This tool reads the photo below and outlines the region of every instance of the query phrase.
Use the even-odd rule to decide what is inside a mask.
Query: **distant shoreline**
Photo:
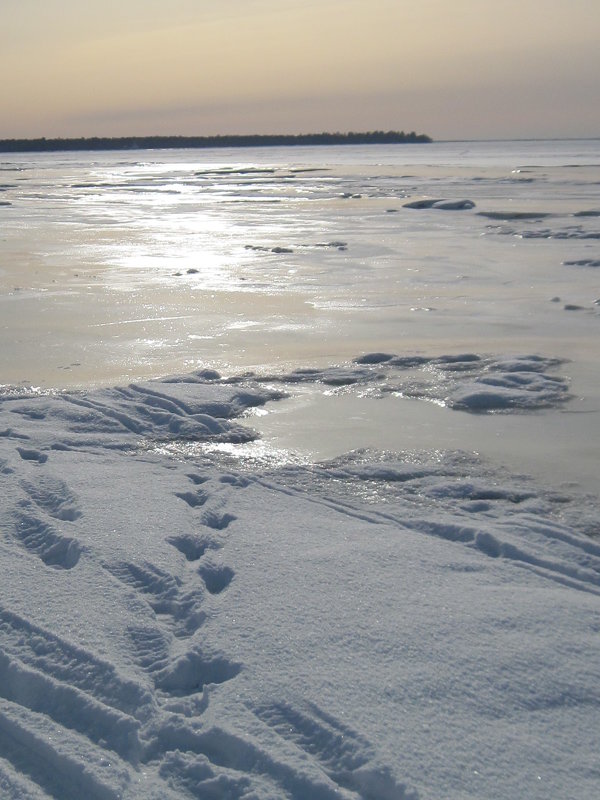
[[[251,147],[337,145],[432,143],[432,139],[424,134],[409,133],[393,131],[376,131],[361,133],[330,133],[287,135],[264,134],[244,135],[194,136],[147,136],[66,138],[0,139],[0,152],[6,153],[27,152],[90,151],[148,149],[238,148]]]

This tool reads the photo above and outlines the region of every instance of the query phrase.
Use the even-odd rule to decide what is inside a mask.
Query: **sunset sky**
[[[148,134],[286,133],[386,129],[426,132],[435,139],[600,136],[600,0],[282,0],[13,0],[0,0],[0,138]]]

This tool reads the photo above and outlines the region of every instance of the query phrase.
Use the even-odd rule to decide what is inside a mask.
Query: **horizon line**
[[[418,134],[414,132],[376,130],[363,132],[329,132],[290,134],[233,134],[199,135],[157,134],[147,135],[67,137],[4,138],[0,139],[0,152],[59,151],[63,150],[158,149],[267,146],[290,145],[382,144],[429,143],[433,140],[427,134]]]

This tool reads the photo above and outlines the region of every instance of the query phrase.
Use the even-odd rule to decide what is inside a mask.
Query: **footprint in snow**
[[[198,573],[202,578],[206,588],[209,593],[215,595],[222,593],[230,584],[235,574],[234,570],[227,566],[213,563],[214,562],[207,561],[198,568]]]
[[[28,461],[34,461],[40,464],[45,463],[48,459],[47,454],[41,452],[35,449],[24,448],[22,447],[17,447],[17,450],[22,459]]]
[[[168,538],[167,542],[173,546],[184,555],[187,561],[194,562],[202,558],[208,549],[218,549],[221,545],[207,538],[193,534],[183,534],[174,536]]]
[[[182,591],[182,580],[147,562],[136,564],[129,562],[105,564],[105,569],[123,584],[142,595],[153,612],[177,638],[186,638],[192,636],[204,623],[206,616],[201,607],[202,593],[195,587],[188,591]]]
[[[209,498],[209,495],[202,491],[195,492],[176,492],[175,495],[188,504],[191,508],[195,508],[203,506]]]
[[[256,716],[283,738],[301,750],[305,757],[315,761],[331,780],[341,788],[353,791],[366,800],[418,800],[418,793],[395,780],[388,767],[373,763],[373,747],[362,735],[312,704],[307,704],[305,709],[295,708],[284,701],[255,710]]]
[[[16,516],[14,529],[16,539],[30,552],[37,556],[49,567],[68,570],[76,567],[82,552],[82,548],[78,541],[71,537],[62,535],[58,530],[33,514],[20,512]]]
[[[63,481],[48,475],[44,475],[37,479],[35,483],[25,480],[21,481],[21,487],[25,490],[32,501],[41,509],[54,518],[63,521],[74,521],[80,517],[82,513],[76,498]]]
[[[235,515],[228,513],[221,514],[213,511],[207,511],[202,514],[201,520],[203,525],[214,530],[225,530],[231,523],[237,519]]]

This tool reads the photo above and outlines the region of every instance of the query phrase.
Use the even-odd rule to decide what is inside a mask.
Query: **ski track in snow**
[[[463,456],[412,463],[361,454],[322,465],[283,468],[260,475],[204,456],[177,460],[148,451],[147,445],[165,442],[245,442],[252,434],[234,420],[244,409],[282,396],[261,386],[221,382],[200,375],[79,395],[5,395],[0,405],[0,484],[4,492],[0,515],[0,551],[14,579],[0,597],[0,790],[6,798],[237,798],[364,798],[368,800],[414,800],[421,795],[404,780],[401,760],[390,762],[369,737],[313,700],[262,688],[253,701],[235,689],[248,670],[244,660],[229,652],[227,638],[214,647],[220,619],[237,611],[228,598],[236,584],[235,550],[243,545],[249,509],[271,497],[274,505],[292,497],[311,520],[333,514],[339,526],[390,527],[432,537],[559,586],[594,596],[600,594],[600,545],[562,521],[569,500],[520,481],[502,480],[491,473],[472,478],[473,463]],[[147,486],[157,494],[146,499],[150,511],[163,504],[177,516],[177,528],[152,530],[121,543],[103,538],[106,508],[92,498],[93,482],[117,464],[131,464],[132,484],[145,468],[163,470],[164,486],[151,479]],[[104,604],[103,592],[114,593],[113,605],[121,606],[118,659],[93,629],[84,643],[76,625],[52,624],[52,610],[34,609],[44,602],[44,587],[52,587],[66,599],[47,598],[51,606],[78,609],[89,589],[91,603]],[[137,498],[129,532],[144,525],[144,504]],[[42,594],[14,576],[21,566],[24,575],[37,575]],[[125,496],[132,487],[116,483],[104,489]],[[504,374],[522,371],[514,361],[504,363]],[[378,369],[395,356],[370,357]],[[528,359],[529,372],[550,367]],[[459,364],[472,380],[468,357]],[[268,508],[261,524],[272,531]],[[124,501],[100,494],[103,504]]]

